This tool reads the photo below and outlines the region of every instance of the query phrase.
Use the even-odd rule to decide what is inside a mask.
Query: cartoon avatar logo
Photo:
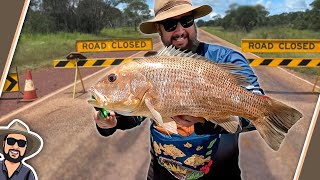
[[[20,120],[15,119],[6,127],[0,127],[0,138],[3,142],[1,147],[0,152],[5,158],[0,160],[0,167],[2,171],[0,171],[0,179],[11,179],[22,180],[26,179],[33,180],[38,180],[37,176],[33,168],[29,165],[24,162],[25,160],[30,158],[34,156],[40,152],[43,146],[43,141],[41,137],[37,134],[30,131],[28,126]]]

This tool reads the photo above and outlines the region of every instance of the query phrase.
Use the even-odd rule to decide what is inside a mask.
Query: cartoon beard
[[[5,160],[7,160],[13,163],[17,163],[23,161],[21,160],[25,157],[25,153],[22,157],[20,154],[20,151],[19,153],[19,157],[17,158],[12,158],[9,154],[10,150],[9,149],[8,153],[3,152],[3,153]]]

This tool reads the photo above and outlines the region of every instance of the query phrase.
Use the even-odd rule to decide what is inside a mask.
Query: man
[[[154,123],[150,126],[151,138],[151,161],[147,179],[241,179],[241,174],[238,162],[239,151],[238,144],[239,132],[247,131],[249,126],[252,130],[251,124],[243,118],[240,118],[242,126],[238,128],[238,133],[232,134],[227,133],[224,129],[208,121],[204,121],[204,117],[180,116],[172,117],[177,125],[177,134],[172,135],[172,137],[168,136],[165,131]],[[220,63],[232,63],[244,68],[238,72],[247,76],[251,85],[244,88],[259,93],[263,93],[259,86],[257,79],[244,56],[237,52],[228,48],[216,45],[204,43],[197,40],[197,28],[194,23],[194,19],[202,17],[208,14],[212,11],[211,7],[207,5],[197,7],[193,7],[190,0],[155,0],[155,17],[149,21],[143,22],[140,26],[140,30],[145,34],[159,33],[162,41],[165,46],[173,45],[182,50],[188,50],[203,56],[210,60]],[[114,133],[118,129],[127,129],[132,128],[140,124],[143,118],[137,117],[126,117],[118,115],[112,111],[107,118],[102,118],[96,110],[94,117],[99,133],[104,136],[108,136]]]
[[[0,137],[3,141],[1,152],[5,159],[0,161],[0,169],[1,167],[0,178],[2,180],[33,180],[38,179],[35,172],[34,172],[33,168],[23,162],[22,161],[26,158],[32,157],[40,151],[42,147],[42,139],[36,133],[30,132],[28,126],[19,120],[14,120],[6,127],[0,129]]]

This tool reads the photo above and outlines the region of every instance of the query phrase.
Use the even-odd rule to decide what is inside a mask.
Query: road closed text
[[[77,51],[78,52],[96,52],[117,51],[128,51],[132,50],[136,51],[147,50],[152,50],[152,40],[150,39],[136,39],[132,40],[103,40],[93,41],[95,40],[89,41],[77,41],[76,45]]]
[[[242,45],[241,43],[242,51],[245,52],[320,52],[320,41],[306,41],[300,40],[302,41],[290,40],[242,40]]]

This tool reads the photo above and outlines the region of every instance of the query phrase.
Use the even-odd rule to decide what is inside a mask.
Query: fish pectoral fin
[[[168,122],[164,123],[164,127],[163,128],[173,133],[178,134],[177,127],[177,125],[175,121],[170,121],[172,122]]]
[[[164,128],[168,135],[170,136],[169,132],[168,131],[168,127],[165,126],[161,115],[154,107],[150,101],[149,99],[145,99],[145,103],[147,107],[151,113],[154,118],[154,119],[160,126]]]
[[[216,123],[226,130],[227,131],[231,133],[235,133],[240,130],[241,130],[240,121],[238,117],[239,116],[230,116],[230,117],[218,119],[216,119],[213,121],[212,122]],[[209,121],[211,121],[210,119]]]
[[[162,126],[163,126],[164,122],[163,122],[161,114],[156,110],[152,104],[149,99],[145,99],[145,103],[147,107],[153,116],[155,121],[157,121],[158,124]]]

